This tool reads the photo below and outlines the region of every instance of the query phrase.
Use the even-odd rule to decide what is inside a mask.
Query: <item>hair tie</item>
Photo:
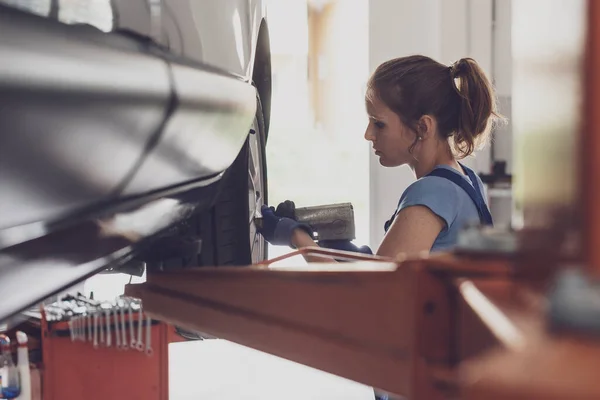
[[[451,65],[448,67],[451,77],[454,79],[458,77],[463,74],[464,69],[463,66],[465,65],[460,61],[464,61],[462,59],[455,62]]]
[[[460,63],[460,60],[459,60],[448,67],[449,72],[451,80],[450,81],[452,86],[454,90],[458,95],[462,97],[460,90],[455,81],[455,79],[462,75],[462,71]]]
[[[448,67],[448,68],[451,78],[455,79],[456,78],[458,74],[457,73],[456,63],[453,64]]]

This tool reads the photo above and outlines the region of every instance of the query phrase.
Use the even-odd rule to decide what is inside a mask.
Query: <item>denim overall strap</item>
[[[435,176],[447,179],[459,186],[467,193],[475,205],[477,209],[482,225],[486,225],[493,226],[493,220],[490,211],[483,197],[482,193],[476,174],[469,168],[459,163],[471,181],[472,185],[468,183],[465,179],[454,172],[444,168],[436,168],[426,176]]]

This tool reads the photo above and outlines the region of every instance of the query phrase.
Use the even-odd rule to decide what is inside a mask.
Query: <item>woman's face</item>
[[[367,99],[366,102],[367,113],[369,117],[369,122],[365,134],[365,139],[371,142],[376,155],[379,156],[379,161],[382,166],[393,167],[411,163],[415,161],[409,150],[414,143],[417,135],[403,123],[396,113],[391,110],[380,100],[374,95],[372,99]]]

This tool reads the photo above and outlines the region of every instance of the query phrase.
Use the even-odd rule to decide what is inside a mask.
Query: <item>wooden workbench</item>
[[[545,330],[543,296],[514,278],[512,261],[499,259],[495,260],[444,255],[425,259],[409,260],[397,263],[381,260],[339,264],[315,264],[308,267],[273,269],[257,266],[245,268],[201,268],[150,276],[146,284],[127,286],[127,294],[142,299],[146,311],[156,318],[232,341],[375,387],[381,390],[415,399],[460,398],[477,399],[510,398],[600,398],[600,380],[594,379],[594,365],[600,365],[600,344],[574,337],[565,338],[552,335]]]

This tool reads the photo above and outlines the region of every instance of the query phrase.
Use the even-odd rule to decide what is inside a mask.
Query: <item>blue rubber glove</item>
[[[266,205],[261,206],[262,222],[262,227],[257,227],[257,231],[265,238],[265,240],[274,245],[285,245],[293,247],[291,241],[293,234],[296,229],[303,229],[313,238],[313,230],[306,224],[300,223],[291,218],[286,217],[282,217],[276,214],[275,209]]]

